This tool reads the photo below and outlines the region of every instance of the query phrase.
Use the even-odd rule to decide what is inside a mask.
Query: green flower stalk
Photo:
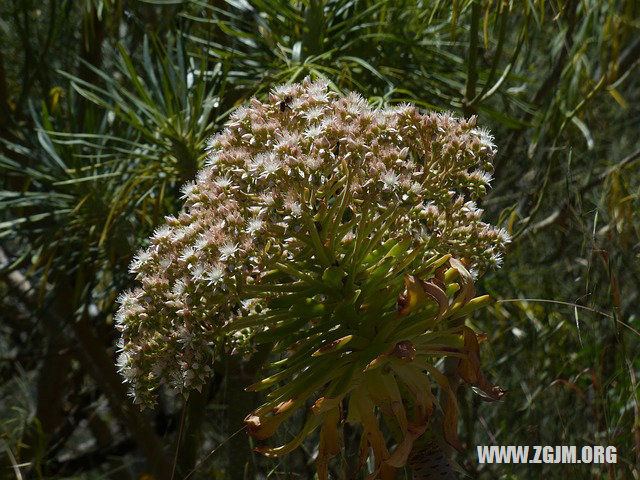
[[[484,223],[474,201],[487,193],[495,150],[490,133],[475,127],[475,118],[460,121],[447,114],[422,114],[412,106],[372,110],[357,93],[340,98],[320,81],[277,87],[265,103],[253,99],[248,107],[237,108],[225,130],[210,141],[208,164],[184,190],[185,208],[178,217],[171,217],[151,238],[151,246],[138,254],[130,267],[142,286],[121,296],[117,322],[122,338],[119,365],[137,403],[153,406],[155,389],[163,384],[182,392],[201,388],[211,374],[211,365],[220,345],[246,352],[260,344],[273,344],[277,359],[268,367],[273,373],[247,389],[268,391],[265,403],[245,419],[250,433],[259,440],[272,436],[280,424],[301,408],[308,408],[305,426],[285,447],[258,447],[267,456],[283,455],[298,446],[316,428],[321,427],[317,464],[320,478],[327,478],[328,461],[340,451],[339,422],[362,425],[361,466],[373,450],[375,467],[371,478],[389,478],[407,462],[415,440],[424,436],[438,409],[442,410],[444,439],[457,447],[455,392],[433,362],[443,356],[459,357],[458,374],[494,401],[503,393],[481,374],[477,336],[459,320],[491,301],[487,296],[474,298],[474,277],[489,267],[499,265],[509,236],[505,231]],[[441,406],[431,392],[432,381],[448,394]],[[379,428],[382,419],[394,433],[393,449]]]

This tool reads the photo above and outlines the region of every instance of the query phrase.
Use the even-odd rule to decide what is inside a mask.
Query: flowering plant
[[[494,401],[503,393],[487,381],[480,369],[477,336],[459,320],[490,301],[488,296],[474,297],[474,275],[499,262],[509,238],[506,232],[482,222],[475,201],[486,193],[495,149],[490,134],[475,127],[475,118],[460,121],[447,114],[422,114],[412,106],[373,110],[355,93],[340,99],[321,81],[277,87],[265,103],[252,99],[250,106],[237,108],[225,130],[210,141],[208,164],[184,190],[185,210],[153,234],[150,247],[140,252],[130,268],[143,286],[121,296],[117,320],[122,339],[119,364],[138,404],[153,405],[155,388],[164,384],[183,392],[201,388],[211,373],[210,365],[220,339],[242,352],[266,342],[279,357],[268,367],[275,372],[247,389],[269,389],[265,403],[245,418],[249,432],[258,439],[270,438],[280,424],[305,405],[311,405],[304,427],[286,446],[258,448],[269,456],[287,454],[315,429],[321,425],[318,461],[319,478],[327,478],[327,461],[339,452],[341,420],[362,425],[361,464],[374,452],[374,476],[392,479],[394,470],[406,463],[415,440],[426,433],[438,404],[443,413],[443,435],[450,444],[457,446],[455,392],[447,377],[434,367],[434,359],[445,356],[458,357],[458,375]],[[391,452],[378,424],[381,416],[395,436],[395,447]],[[447,395],[441,406],[430,390],[433,379]]]

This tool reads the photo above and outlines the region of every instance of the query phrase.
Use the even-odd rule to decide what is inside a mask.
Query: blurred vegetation
[[[493,189],[484,205],[486,218],[507,228],[515,237],[503,268],[480,279],[478,291],[496,296],[498,303],[472,320],[475,327],[488,335],[483,358],[492,380],[510,391],[500,404],[484,404],[470,391],[461,391],[463,420],[459,430],[464,450],[454,458],[474,478],[638,478],[640,474],[640,320],[637,306],[640,281],[640,153],[637,134],[640,124],[640,4],[632,0],[453,0],[308,0],[302,1],[206,0],[5,0],[0,3],[0,303],[0,478],[250,478],[313,478],[314,441],[284,459],[272,462],[251,452],[250,440],[238,429],[257,400],[242,390],[255,377],[260,358],[243,359],[230,353],[215,363],[216,376],[202,393],[185,400],[165,391],[155,412],[134,409],[114,365],[116,337],[112,320],[116,295],[134,281],[126,270],[134,253],[166,215],[180,210],[180,188],[201,167],[207,137],[220,130],[232,108],[254,95],[263,96],[276,84],[301,80],[306,75],[326,78],[336,91],[358,90],[375,106],[411,102],[427,109],[449,110],[460,116],[479,115],[479,124],[491,128],[499,148]],[[617,465],[478,465],[475,445],[616,445]],[[344,478],[338,461],[334,478]]]

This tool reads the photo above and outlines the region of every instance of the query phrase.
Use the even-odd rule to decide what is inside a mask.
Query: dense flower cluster
[[[210,141],[208,163],[184,189],[185,209],[176,217],[171,217],[152,235],[150,247],[138,253],[130,268],[142,286],[121,296],[116,320],[123,337],[119,364],[139,403],[153,403],[152,389],[164,383],[180,391],[201,387],[210,374],[212,347],[222,328],[233,332],[233,323],[261,306],[242,286],[260,284],[265,272],[308,255],[317,262],[335,266],[343,260],[336,246],[358,241],[359,224],[377,221],[390,212],[400,212],[376,239],[382,242],[394,238],[411,238],[412,247],[421,247],[425,255],[453,254],[478,271],[499,264],[508,234],[483,222],[474,200],[484,195],[491,179],[491,161],[496,151],[490,133],[475,127],[475,119],[458,120],[447,114],[423,114],[410,105],[387,109],[373,109],[356,93],[340,99],[320,81],[276,87],[266,103],[253,99],[248,107],[237,108],[225,130]],[[319,238],[327,248],[321,256],[317,250],[317,213],[330,210],[334,202],[349,202],[330,238]]]

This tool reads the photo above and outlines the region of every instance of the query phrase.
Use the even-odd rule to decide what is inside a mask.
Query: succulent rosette
[[[487,193],[495,150],[491,135],[475,126],[475,119],[458,120],[447,114],[422,113],[410,105],[374,110],[357,93],[341,97],[330,91],[323,81],[301,83],[274,88],[267,101],[251,100],[249,106],[236,109],[224,131],[210,141],[207,164],[184,190],[185,208],[151,236],[150,246],[139,253],[131,266],[142,286],[121,296],[117,322],[122,335],[120,366],[137,402],[146,405],[154,403],[154,389],[163,384],[184,392],[201,387],[211,374],[211,364],[221,344],[244,352],[260,344],[272,344],[276,360],[266,368],[272,373],[247,389],[267,391],[265,403],[246,417],[249,433],[260,440],[272,436],[280,424],[301,408],[306,409],[306,425],[289,443],[280,447],[258,447],[267,456],[283,455],[296,447],[316,428],[321,427],[317,464],[320,478],[327,478],[327,464],[340,448],[339,423],[345,421],[362,426],[361,466],[374,451],[372,478],[393,478],[395,469],[405,464],[416,440],[424,436],[438,411],[445,439],[456,447],[456,396],[447,376],[434,366],[440,357],[458,357],[457,374],[493,401],[503,393],[489,383],[481,372],[477,336],[462,321],[470,312],[491,302],[488,296],[474,297],[474,277],[489,267],[498,265],[509,238],[505,231],[484,223],[475,201]],[[380,425],[383,420],[395,436],[385,440]],[[440,403],[432,392],[432,383],[445,392]]]

